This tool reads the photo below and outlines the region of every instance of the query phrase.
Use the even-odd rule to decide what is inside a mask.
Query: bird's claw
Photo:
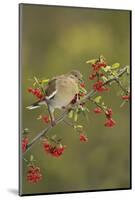
[[[52,120],[54,121],[51,121],[51,124],[53,128],[56,124],[56,121]]]

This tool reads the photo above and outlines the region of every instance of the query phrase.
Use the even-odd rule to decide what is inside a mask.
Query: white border
[[[1,138],[0,147],[0,154],[1,158],[0,171],[0,197],[2,200],[5,199],[15,200],[20,198],[14,193],[17,189],[18,185],[18,148],[17,149],[18,143],[18,3],[36,3],[40,4],[61,5],[75,6],[84,7],[107,8],[112,8],[133,10],[133,34],[135,31],[135,6],[133,0],[81,0],[31,0],[27,1],[9,0],[3,0],[0,4],[0,84],[1,88],[0,93],[1,93],[0,104],[0,140]],[[33,196],[27,198],[32,199],[36,198],[41,199],[45,198],[58,200],[65,199],[91,199],[89,198],[96,199],[105,200],[109,198],[110,200],[119,199],[125,200],[130,198],[130,200],[134,199],[135,192],[134,188],[135,184],[135,175],[134,170],[133,171],[133,190],[125,191],[102,192],[70,194],[53,195],[45,196]],[[134,143],[135,139],[134,134],[134,126],[133,128],[133,135],[132,139],[133,143],[133,156],[135,151]],[[135,45],[134,34],[133,35],[133,56],[135,51]],[[133,57],[133,68],[132,70],[134,76],[134,67],[135,62]],[[134,77],[133,75],[133,89],[135,86]],[[132,105],[134,111],[135,111],[135,106],[134,101]],[[133,169],[135,168],[135,163],[133,157]],[[133,92],[133,100],[135,99]],[[134,112],[133,113],[133,120],[134,118]]]

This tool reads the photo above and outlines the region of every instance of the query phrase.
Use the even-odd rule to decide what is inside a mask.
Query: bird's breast
[[[64,79],[62,80],[57,80],[57,87],[56,89],[57,91],[53,99],[50,100],[50,103],[52,107],[57,108],[61,108],[66,106],[71,102],[75,95],[76,94],[78,93],[78,84],[74,81],[70,79]]]

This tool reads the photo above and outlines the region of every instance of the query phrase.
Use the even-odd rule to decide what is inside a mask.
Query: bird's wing
[[[52,99],[55,95],[57,92],[56,88],[56,84],[57,78],[54,78],[48,82],[48,85],[46,89],[46,99]]]

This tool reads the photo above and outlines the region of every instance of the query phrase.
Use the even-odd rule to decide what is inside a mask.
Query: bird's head
[[[72,70],[70,73],[70,77],[76,80],[77,81],[83,82],[82,81],[82,79],[83,75],[77,70]]]

